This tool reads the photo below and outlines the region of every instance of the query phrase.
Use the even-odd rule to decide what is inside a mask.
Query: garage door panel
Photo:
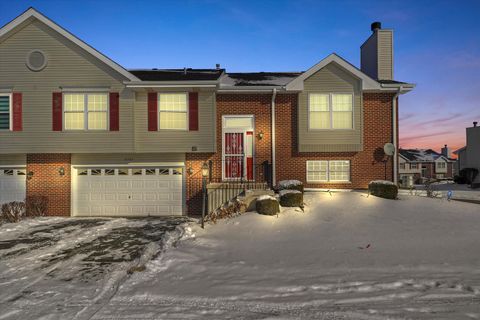
[[[145,181],[145,188],[149,189],[153,189],[157,187],[157,181]]]
[[[105,193],[104,200],[107,201],[115,201],[116,199],[116,194],[112,193],[107,193],[106,195]]]
[[[131,199],[132,201],[136,201],[143,200],[143,194],[141,193],[132,193],[131,195]]]
[[[17,167],[13,167],[3,168],[0,165],[0,205],[7,202],[16,201],[24,201],[26,194],[26,182],[25,167],[21,165]]]
[[[74,215],[111,216],[140,216],[183,215],[183,176],[179,174],[174,175],[175,168],[167,168],[103,169],[93,168],[87,170],[82,168],[82,172],[88,171],[86,175],[76,175],[74,183]]]

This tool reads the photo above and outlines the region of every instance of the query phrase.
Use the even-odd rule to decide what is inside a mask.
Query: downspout
[[[276,144],[275,123],[275,100],[277,92],[276,88],[275,87],[272,91],[271,110],[271,138],[272,148],[271,146],[272,152],[272,183],[274,187],[276,183]]]
[[[398,183],[398,147],[397,142],[398,138],[397,135],[398,131],[397,124],[397,99],[403,89],[403,86],[400,86],[393,98],[392,105],[392,109],[393,117],[392,115],[393,127],[393,144],[395,148],[395,151],[393,159],[393,176],[394,174],[393,181],[396,186]]]

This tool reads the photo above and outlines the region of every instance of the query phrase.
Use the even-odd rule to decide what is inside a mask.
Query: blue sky
[[[416,90],[400,98],[400,137],[402,147],[431,147],[438,149],[446,143],[456,149],[464,144],[465,128],[480,118],[480,1],[236,1],[50,1],[0,0],[0,24],[4,25],[31,5],[92,46],[127,68],[170,68],[187,67],[210,68],[219,63],[229,71],[304,71],[333,51],[358,66],[360,54],[359,47],[370,34],[370,23],[377,20],[382,22],[384,28],[394,28],[395,79],[418,84]]]

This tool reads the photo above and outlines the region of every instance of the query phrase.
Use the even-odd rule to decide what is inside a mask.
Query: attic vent
[[[28,53],[26,61],[26,64],[29,69],[33,71],[40,71],[44,69],[46,67],[47,63],[47,58],[45,54],[40,50],[33,50]]]

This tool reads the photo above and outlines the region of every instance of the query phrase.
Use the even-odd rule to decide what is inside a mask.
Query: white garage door
[[[0,167],[0,204],[13,201],[24,201],[26,194],[26,171],[24,166],[20,166],[16,167],[10,167],[6,168]]]
[[[183,215],[183,167],[147,167],[113,168],[72,168],[72,188],[73,216],[150,216]]]

